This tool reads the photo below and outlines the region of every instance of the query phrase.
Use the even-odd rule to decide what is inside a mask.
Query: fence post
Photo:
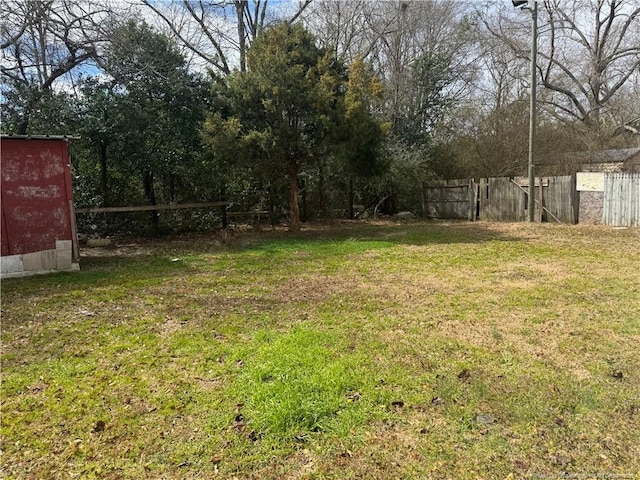
[[[469,180],[468,186],[469,208],[469,213],[468,218],[471,222],[476,220],[476,202],[475,204],[476,198],[476,186],[473,178]]]
[[[570,193],[569,197],[571,202],[572,224],[578,224],[579,222],[580,193],[577,189],[577,173],[575,172],[571,174],[570,180],[570,184],[569,189],[570,189]]]
[[[544,203],[543,204],[544,199],[543,186],[544,182],[542,177],[537,178],[539,182],[538,191],[538,207],[539,205],[538,212],[538,217],[537,221],[540,223],[544,222],[543,221]],[[535,178],[534,180],[534,190],[535,188]]]

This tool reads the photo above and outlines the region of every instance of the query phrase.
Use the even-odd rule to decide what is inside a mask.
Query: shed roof
[[[5,139],[20,139],[33,140],[63,140],[80,139],[80,137],[68,135],[28,135],[6,134],[0,134],[0,138]]]

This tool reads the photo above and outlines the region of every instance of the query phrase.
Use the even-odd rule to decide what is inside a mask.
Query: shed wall
[[[73,211],[71,179],[67,144],[66,140],[50,139],[37,139],[2,137],[0,146],[1,156],[2,244],[2,275],[53,270],[64,270],[72,268],[77,256],[77,244],[73,234],[75,222]]]

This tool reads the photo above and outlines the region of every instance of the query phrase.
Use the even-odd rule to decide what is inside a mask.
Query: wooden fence
[[[510,178],[506,177],[480,179],[477,183],[472,179],[467,179],[425,183],[423,187],[423,209],[424,215],[431,218],[458,219],[517,222],[528,220],[527,199],[529,192],[528,179],[523,177]],[[575,185],[575,176],[563,176],[559,177],[536,177],[533,192],[536,210],[534,216],[539,221],[550,221],[564,223],[576,223],[578,202]]]

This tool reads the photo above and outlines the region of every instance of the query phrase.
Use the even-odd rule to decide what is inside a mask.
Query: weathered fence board
[[[604,184],[604,193],[603,222],[605,225],[634,227],[640,226],[640,174],[636,173],[613,173],[605,175]]]

